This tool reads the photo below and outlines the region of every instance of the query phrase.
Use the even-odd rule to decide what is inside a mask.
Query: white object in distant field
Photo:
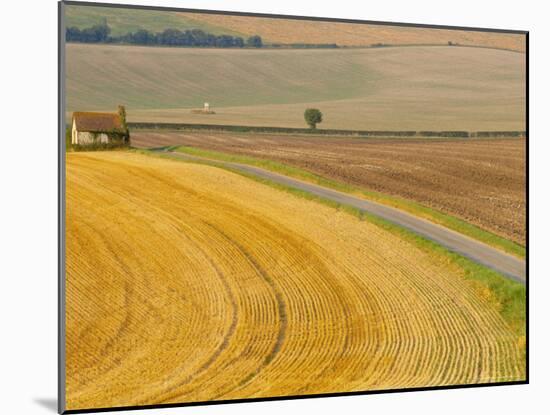
[[[208,112],[210,111],[209,104],[210,103],[206,102],[204,104],[204,112]]]

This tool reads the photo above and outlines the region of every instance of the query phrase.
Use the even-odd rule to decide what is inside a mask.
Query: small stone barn
[[[72,119],[71,142],[74,145],[112,144],[128,144],[129,136],[125,120],[125,112],[122,106],[117,113],[81,112],[74,112]]]

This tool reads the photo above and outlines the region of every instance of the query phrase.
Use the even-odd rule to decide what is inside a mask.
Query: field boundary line
[[[357,130],[335,129],[321,129],[263,126],[247,126],[241,125],[219,124],[177,123],[151,122],[128,122],[129,129],[144,130],[165,130],[216,131],[216,132],[261,133],[303,134],[307,135],[361,137],[386,138],[460,138],[464,139],[469,138],[514,138],[525,137],[526,132],[519,130],[493,131],[439,130],[441,131],[423,130]]]

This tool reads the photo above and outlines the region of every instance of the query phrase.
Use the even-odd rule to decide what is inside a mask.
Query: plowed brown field
[[[178,162],[124,152],[74,153],[67,155],[67,328],[66,343],[67,409],[72,409],[410,387],[519,380],[525,376],[517,338],[482,292],[460,275],[462,271],[436,255],[430,255],[377,226],[312,201],[302,199],[217,168]]]
[[[334,138],[240,134],[187,133],[143,133],[137,132],[132,135],[133,144],[137,146],[186,145],[206,149],[279,161],[335,180],[411,200],[458,217],[496,234],[525,245],[526,211],[525,139],[460,140],[448,139],[377,139]]]

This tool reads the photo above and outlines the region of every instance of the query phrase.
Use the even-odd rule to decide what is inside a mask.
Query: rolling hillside
[[[167,12],[151,10],[146,11],[137,9],[119,8],[88,6],[84,7],[80,6],[68,5],[66,8],[66,26],[69,27],[73,26],[82,29],[98,24],[107,23],[111,29],[111,35],[122,35],[142,29],[154,32],[160,32],[166,29],[176,29],[183,30],[200,29],[213,34],[243,35],[241,33],[225,27],[218,27],[217,25],[195,19],[191,16],[185,15],[181,13]]]
[[[433,44],[446,45],[449,41],[463,45],[470,45],[514,50],[525,52],[525,39],[523,35],[435,29],[426,29],[366,24],[358,24],[251,17],[247,16],[231,16],[219,14],[194,13],[85,6],[67,6],[67,25],[82,28],[105,22],[112,28],[112,34],[119,35],[140,29],[159,31],[170,28],[183,30],[188,29],[201,29],[214,34],[226,34],[243,36],[260,35],[266,43],[281,43],[285,44],[296,43],[333,43],[343,46],[370,46],[376,44],[396,45],[405,44]]]
[[[459,47],[406,47],[335,50],[237,50],[139,47],[135,46],[68,44],[67,49],[67,113],[78,110],[112,110],[118,103],[127,105],[129,121],[156,121],[304,127],[303,112],[306,107],[319,107],[325,116],[321,128],[407,130],[525,130],[525,63],[523,54],[501,50]],[[191,108],[201,107],[207,100],[217,113],[208,116],[189,113]]]
[[[73,153],[67,154],[67,409],[183,402],[522,380],[525,376],[525,337],[508,320],[497,297],[483,282],[471,280],[460,266],[434,251],[424,250],[394,233],[333,208],[288,193],[214,167],[178,162],[121,151],[117,152]]]

